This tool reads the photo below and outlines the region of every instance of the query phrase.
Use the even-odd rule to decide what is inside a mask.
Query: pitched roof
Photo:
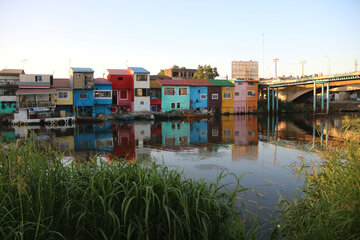
[[[234,86],[234,85],[231,81],[227,80],[221,80],[209,79],[207,80],[215,86]]]
[[[0,71],[0,75],[14,75],[25,74],[24,70],[22,69],[3,69]]]
[[[51,85],[51,87],[56,88],[70,88],[70,83],[69,79],[65,78],[54,78],[53,81],[53,85]]]
[[[160,80],[150,80],[150,88],[161,88],[162,84],[158,81]]]
[[[213,84],[206,79],[185,79],[183,80],[187,82],[189,86],[213,86]]]
[[[74,71],[72,72],[92,72],[93,74],[94,70],[91,68],[82,68],[76,67],[72,67],[70,68]]]
[[[108,71],[110,75],[130,75],[130,73],[125,69],[107,69],[107,71]]]
[[[98,78],[94,79],[94,84],[107,84],[111,85],[112,83],[108,80],[104,78]]]
[[[44,88],[46,89],[42,88],[42,89],[29,88],[27,89],[19,89],[16,91],[16,95],[23,94],[43,94],[52,93],[56,93],[56,89],[54,88]]]
[[[129,67],[128,69],[132,70],[134,73],[144,73],[149,74],[150,72],[145,69],[141,67]]]
[[[189,86],[189,84],[184,80],[158,80],[162,85],[163,86]]]
[[[150,80],[171,80],[171,77],[164,75],[150,75]]]

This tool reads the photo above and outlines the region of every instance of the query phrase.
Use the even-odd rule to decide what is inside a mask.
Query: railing
[[[41,107],[49,107],[54,105],[49,101],[41,101],[39,102],[19,102],[18,105],[19,103],[19,108],[24,108]]]

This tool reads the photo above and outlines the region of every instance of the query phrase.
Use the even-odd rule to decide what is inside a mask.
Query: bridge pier
[[[326,112],[328,115],[329,111],[329,104],[330,100],[329,95],[329,82],[327,82],[327,90],[326,95],[327,101]]]
[[[275,106],[275,102],[274,101],[275,97],[274,90],[274,86],[272,89],[272,111],[274,114]]]
[[[316,113],[316,81],[314,81],[313,90],[313,112]]]
[[[270,87],[267,87],[267,99],[268,101],[267,102],[268,114],[270,113]]]
[[[278,102],[279,90],[277,86],[276,91],[276,110],[277,114],[279,110],[279,100]]]
[[[322,83],[321,88],[321,111],[324,112],[324,83]]]

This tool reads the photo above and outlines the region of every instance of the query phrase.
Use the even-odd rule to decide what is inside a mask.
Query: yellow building
[[[233,114],[234,112],[234,85],[231,81],[227,80],[217,80],[209,79],[208,81],[216,87],[221,87],[221,113],[223,114],[230,113],[228,114]]]
[[[55,88],[57,93],[56,106],[57,111],[64,111],[70,113],[72,112],[73,100],[73,92],[70,86],[70,82],[69,79],[56,79],[54,78],[52,87]]]
[[[223,116],[221,117],[222,123],[222,142],[225,143],[233,143],[234,141],[234,115],[230,115],[228,116]]]

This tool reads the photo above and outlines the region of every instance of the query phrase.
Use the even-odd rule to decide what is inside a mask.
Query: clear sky
[[[25,68],[26,73],[54,73],[54,77],[67,77],[69,66],[78,67],[92,67],[95,71],[95,76],[101,77],[106,68],[125,68],[129,66],[141,66],[156,75],[161,69],[168,68],[175,64],[189,68],[197,68],[198,64],[208,64],[218,68],[220,77],[231,76],[231,60],[259,60],[259,76],[274,76],[274,65],[272,59],[279,58],[278,67],[278,75],[301,75],[300,60],[306,60],[305,74],[321,73],[328,74],[329,60],[331,73],[351,72],[355,70],[354,61],[358,60],[360,65],[360,0],[354,0],[278,0],[228,1],[194,0],[190,1],[150,0],[117,1],[113,0],[86,1],[66,0],[0,0],[0,68]]]

